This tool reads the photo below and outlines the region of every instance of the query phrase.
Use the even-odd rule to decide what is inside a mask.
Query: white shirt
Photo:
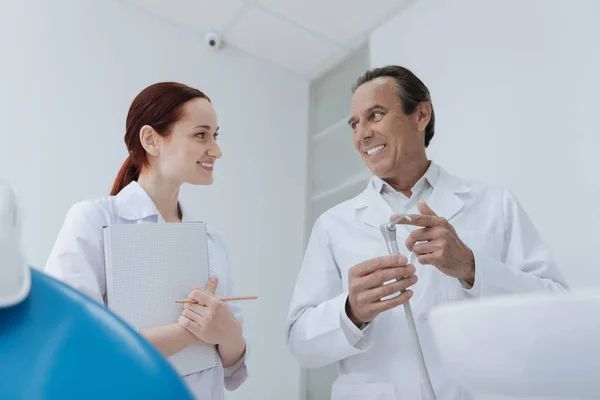
[[[439,167],[432,162],[424,175],[417,181],[411,190],[412,194],[410,198],[402,193],[395,190],[391,185],[380,178],[375,176],[372,178],[371,183],[376,192],[380,194],[396,214],[419,214],[416,203],[420,200],[428,201],[432,193],[439,176]]]
[[[402,225],[397,226],[397,241],[400,249],[414,266],[419,279],[412,289],[411,306],[429,373],[438,400],[466,400],[472,398],[453,379],[441,360],[427,320],[429,310],[442,303],[491,296],[530,292],[565,292],[567,285],[543,240],[513,194],[508,189],[453,177],[433,162],[421,185],[416,186],[410,200],[382,190],[384,185],[374,177],[361,194],[330,209],[320,216],[313,227],[291,301],[287,322],[287,343],[292,354],[304,368],[316,368],[336,363],[339,373],[332,387],[331,400],[414,400],[423,399],[420,371],[410,337],[403,307],[397,307],[382,313],[362,330],[356,327],[346,315],[345,306],[349,291],[348,272],[350,268],[369,259],[387,255],[387,249],[379,227],[395,213],[394,199],[400,201],[405,209],[412,209],[418,199],[425,199],[434,212],[450,222],[460,238],[473,252],[475,259],[475,281],[473,287],[467,287],[457,279],[446,275],[433,266],[420,264],[414,254],[407,251],[404,244],[413,227]]]
[[[115,224],[146,223],[165,223],[152,200],[140,185],[134,181],[116,195],[89,200],[77,203],[70,208],[45,267],[45,272],[104,304],[106,288],[104,269],[104,255],[102,233],[103,226]],[[224,369],[220,363],[217,367],[183,377],[184,381],[197,399],[208,400],[224,400],[224,389],[235,390],[247,379],[246,357],[249,350],[235,366]],[[219,276],[219,284],[215,293],[219,296],[234,296],[234,289],[230,274],[230,264],[223,236],[211,226],[207,226],[207,240],[212,274]],[[238,304],[227,303],[238,322],[243,326],[243,310]],[[183,222],[193,221],[180,204]],[[243,328],[244,338],[247,333]]]

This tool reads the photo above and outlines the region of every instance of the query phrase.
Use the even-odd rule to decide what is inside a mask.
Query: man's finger
[[[406,246],[409,251],[413,251],[414,245],[418,242],[430,241],[436,238],[435,232],[433,228],[426,228],[416,229],[410,233],[405,243]]]
[[[363,298],[366,303],[379,302],[381,299],[391,295],[405,290],[409,287],[413,285],[417,282],[417,278],[416,274],[406,278],[401,279],[396,282],[391,283],[371,289],[365,292]]]
[[[417,258],[420,264],[425,265],[435,265],[436,260],[438,260],[438,256],[435,251],[432,253],[419,255]]]
[[[206,291],[209,293],[214,295],[216,291],[218,284],[218,277],[216,276],[212,276],[209,280],[206,285]]]
[[[415,255],[419,256],[432,253],[440,246],[432,242],[427,242],[425,243],[419,243],[415,245],[414,246],[412,251]]]
[[[378,270],[367,276],[359,278],[357,288],[362,291],[382,286],[386,282],[396,279],[401,279],[415,274],[416,270],[414,266],[410,264],[403,267],[394,267]]]
[[[410,225],[424,227],[429,227],[440,226],[445,223],[445,219],[435,216],[430,215],[410,214],[406,215],[411,218],[409,222],[406,218],[401,220],[396,224],[401,225]],[[391,223],[398,219],[398,215],[393,215],[390,219]]]
[[[417,206],[420,213],[424,215],[437,216],[437,215],[429,206],[425,201],[421,200],[419,202],[418,200]]]
[[[397,266],[403,266],[407,264],[408,260],[405,256],[399,255],[392,256],[388,256],[378,257],[364,262],[351,269],[353,269],[352,274],[357,277],[369,275],[379,269]]]
[[[413,294],[413,292],[411,289],[407,289],[399,295],[390,299],[384,300],[378,303],[373,303],[373,311],[379,313],[383,312],[392,308],[396,307],[409,301]]]

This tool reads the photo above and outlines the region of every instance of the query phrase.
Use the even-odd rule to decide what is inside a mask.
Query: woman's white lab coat
[[[314,368],[337,363],[339,372],[332,389],[332,400],[352,399],[359,400],[418,400],[424,398],[418,364],[414,354],[403,307],[398,307],[381,314],[362,331],[351,323],[344,310],[348,292],[348,269],[364,260],[389,254],[378,226],[390,218],[393,212],[371,182],[363,193],[325,212],[315,223],[291,302],[287,324],[288,347],[303,367]],[[412,227],[398,226],[397,237],[400,249],[416,267],[419,280],[413,288],[411,303],[429,372],[438,400],[454,400],[470,398],[449,376],[440,360],[427,323],[427,313],[434,305],[449,301],[529,291],[565,291],[566,285],[547,248],[524,211],[509,191],[463,180],[452,176],[440,168],[439,176],[433,184],[433,191],[428,203],[438,215],[446,218],[455,228],[459,236],[475,253],[476,279],[472,288],[428,265],[420,265],[413,254],[409,254],[404,244]]]
[[[106,287],[104,269],[104,256],[102,234],[103,226],[115,224],[148,223],[165,223],[153,202],[142,187],[135,180],[115,196],[106,197],[80,202],[70,208],[45,267],[46,273],[57,278],[100,302],[104,303]],[[207,400],[224,400],[224,388],[234,390],[248,378],[244,356],[237,365],[224,370],[222,365],[208,370],[186,376],[184,380],[197,399]],[[233,292],[228,255],[222,235],[208,225],[207,230],[208,247],[212,274],[219,276],[219,283],[216,294],[220,296],[232,296]],[[242,310],[238,304],[228,304],[241,326],[243,322]],[[192,221],[182,208],[182,218],[184,222]]]

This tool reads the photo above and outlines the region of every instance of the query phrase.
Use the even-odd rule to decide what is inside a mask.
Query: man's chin
[[[380,164],[376,165],[371,165],[369,164],[367,165],[370,170],[372,174],[382,179],[385,179],[389,177],[389,168],[385,168],[384,166]]]

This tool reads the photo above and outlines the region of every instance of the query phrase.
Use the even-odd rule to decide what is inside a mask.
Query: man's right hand
[[[370,322],[382,312],[408,302],[413,292],[406,289],[416,283],[415,266],[407,264],[408,260],[403,256],[385,256],[372,259],[356,265],[349,270],[349,295],[346,305],[346,312],[348,316],[357,327]],[[381,299],[400,291],[405,291],[394,298],[381,301]],[[384,283],[398,278],[398,281],[384,285]]]

